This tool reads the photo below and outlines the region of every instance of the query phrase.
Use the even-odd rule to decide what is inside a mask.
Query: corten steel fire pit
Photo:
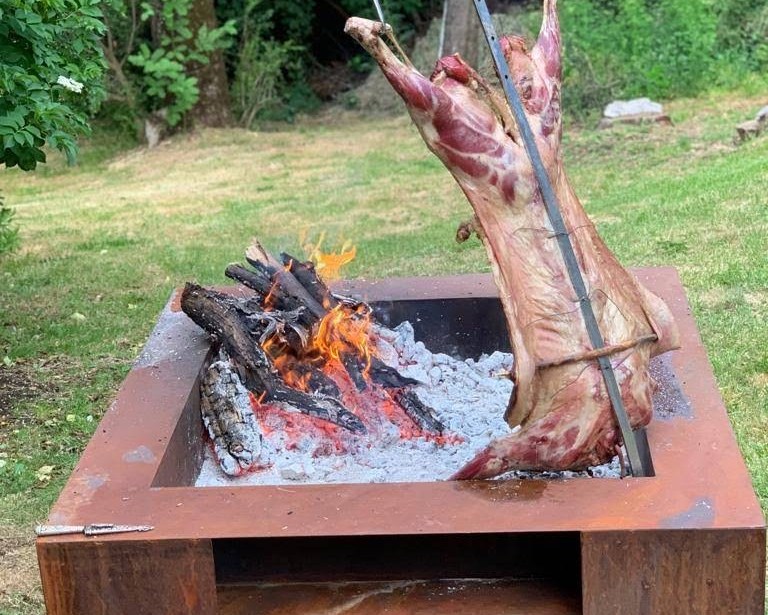
[[[260,613],[265,614],[333,612],[355,613],[572,613],[755,614],[764,612],[765,524],[677,275],[673,269],[641,269],[636,275],[671,306],[681,330],[684,347],[661,362],[665,393],[679,407],[671,417],[657,417],[647,428],[656,475],[648,478],[498,481],[274,486],[193,487],[204,455],[197,380],[209,347],[207,339],[173,304],[164,312],[143,353],[96,432],[49,517],[50,524],[105,522],[154,525],[152,532],[89,538],[80,535],[39,538],[37,548],[46,602],[50,614]],[[411,320],[419,337],[433,350],[472,356],[505,346],[504,321],[490,275],[344,283],[345,289],[372,301],[383,320]]]

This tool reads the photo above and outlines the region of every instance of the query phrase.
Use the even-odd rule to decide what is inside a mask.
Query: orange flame
[[[341,269],[356,257],[356,247],[347,240],[335,251],[326,252],[322,250],[322,245],[325,239],[325,233],[323,232],[315,243],[307,239],[306,232],[302,234],[300,241],[308,259],[315,263],[316,270],[323,280],[328,281],[336,280],[341,278]]]
[[[287,352],[282,352],[273,358],[273,364],[285,383],[289,386],[300,391],[309,392],[310,386],[311,372],[307,370],[303,371],[299,368],[299,364],[295,357]]]
[[[334,308],[320,321],[314,340],[314,345],[322,356],[341,362],[342,354],[353,354],[363,360],[365,367],[363,374],[367,376],[370,369],[371,360],[374,352],[370,338],[372,321],[370,311],[363,303],[353,308],[340,304]]]

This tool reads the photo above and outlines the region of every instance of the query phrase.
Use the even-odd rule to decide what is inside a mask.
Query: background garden
[[[469,216],[469,206],[442,165],[429,154],[401,108],[378,105],[372,66],[341,30],[347,15],[375,16],[368,0],[125,1],[73,0],[0,0],[0,136],[3,140],[0,218],[0,613],[42,613],[31,527],[43,520],[173,289],[192,279],[204,284],[224,283],[223,269],[256,234],[271,248],[298,253],[324,235],[326,249],[353,239],[358,253],[344,275],[370,277],[487,271],[485,255],[477,239],[460,245],[452,240],[457,223]],[[768,0],[609,0],[560,0],[565,49],[565,161],[577,191],[603,237],[625,266],[672,265],[679,270],[764,511],[768,508],[768,190],[768,136],[736,144],[734,127],[768,104]],[[386,0],[383,4],[402,41],[427,66],[436,59],[443,2],[435,0]],[[603,132],[594,128],[603,106],[614,99],[648,95],[663,102],[675,125],[618,126]],[[538,3],[494,2],[500,25],[531,33],[540,19]]]

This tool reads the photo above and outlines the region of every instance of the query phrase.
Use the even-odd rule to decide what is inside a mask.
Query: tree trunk
[[[445,6],[445,32],[442,52],[443,56],[458,53],[471,65],[478,66],[479,60],[481,37],[481,32],[472,2],[467,0],[447,0]]]
[[[211,54],[208,64],[193,63],[190,67],[190,74],[198,79],[199,97],[198,101],[188,114],[188,118],[198,125],[208,127],[224,127],[232,124],[228,79],[226,73],[223,52],[217,49]],[[217,28],[213,0],[194,0],[189,13],[190,29],[196,35],[200,27],[205,25],[210,29]]]

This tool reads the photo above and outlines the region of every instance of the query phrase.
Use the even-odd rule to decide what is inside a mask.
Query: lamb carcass
[[[580,469],[607,461],[616,453],[621,439],[585,324],[528,158],[506,100],[457,54],[439,59],[430,79],[396,57],[384,41],[386,25],[359,18],[350,18],[345,28],[372,56],[403,101],[429,149],[441,159],[460,186],[475,212],[474,225],[487,251],[504,310],[515,359],[513,378],[516,386],[505,417],[511,427],[521,426],[513,434],[492,442],[454,476],[458,479],[491,477],[512,469],[529,470]],[[538,40],[529,52],[523,39],[512,35],[500,41],[563,214],[633,429],[650,422],[653,383],[647,371],[650,357],[679,346],[678,333],[668,307],[625,270],[599,237],[567,179],[561,157],[561,43],[556,0],[545,0],[543,21]]]

